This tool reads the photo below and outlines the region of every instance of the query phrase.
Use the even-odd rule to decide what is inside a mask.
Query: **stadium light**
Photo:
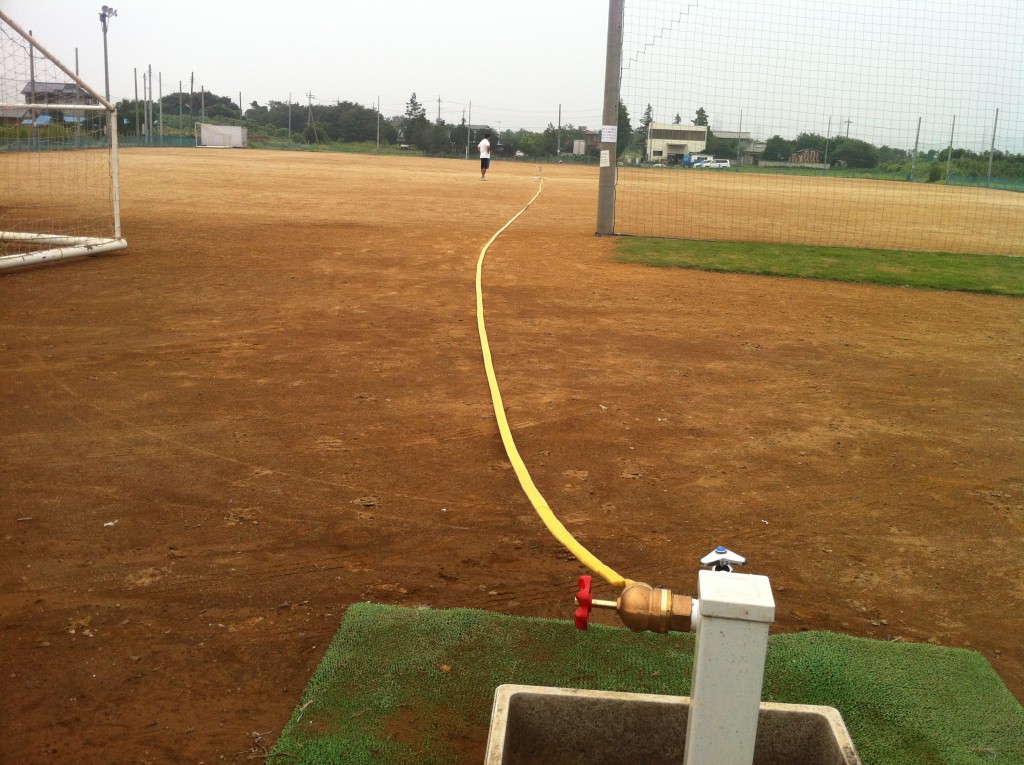
[[[108,20],[112,17],[117,15],[117,11],[111,7],[103,5],[99,16],[103,33],[104,53],[105,92],[105,99],[110,102],[109,79],[109,73],[107,47],[107,40]]]

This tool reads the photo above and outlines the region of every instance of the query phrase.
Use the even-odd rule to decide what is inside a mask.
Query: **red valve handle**
[[[579,629],[584,630],[588,629],[589,619],[591,613],[593,597],[591,589],[592,583],[592,577],[589,575],[581,575],[578,581],[579,590],[576,596],[576,600],[578,605],[575,611],[575,626]]]

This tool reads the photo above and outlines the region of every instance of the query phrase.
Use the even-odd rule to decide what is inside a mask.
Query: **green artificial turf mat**
[[[495,687],[507,683],[689,696],[694,644],[693,634],[658,635],[598,626],[581,633],[569,621],[523,618],[470,609],[435,610],[361,604],[351,606],[339,631],[267,761],[358,765],[482,763]],[[770,636],[762,699],[768,701],[832,706],[840,711],[865,765],[1021,765],[1024,761],[1024,710],[984,659],[975,652],[923,644],[880,642],[821,631]]]

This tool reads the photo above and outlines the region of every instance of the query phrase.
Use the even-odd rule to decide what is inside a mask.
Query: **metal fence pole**
[[[620,78],[624,8],[624,0],[609,0],[609,7],[605,83],[600,150],[600,165],[597,228],[597,235],[613,235],[615,227],[615,198],[617,143],[617,127],[619,122]]]

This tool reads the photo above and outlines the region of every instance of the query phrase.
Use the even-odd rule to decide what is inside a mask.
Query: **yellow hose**
[[[476,278],[477,322],[484,362],[495,414],[506,452],[522,487],[536,511],[550,532],[585,566],[614,586],[622,588],[632,584],[632,580],[626,579],[604,564],[578,542],[555,516],[544,498],[537,489],[515,445],[507,419],[495,375],[485,327],[482,288],[482,269],[485,256],[489,247],[507,228],[527,210],[540,195],[543,189],[543,179],[541,179],[538,191],[526,206],[495,233],[482,249],[477,263]]]

